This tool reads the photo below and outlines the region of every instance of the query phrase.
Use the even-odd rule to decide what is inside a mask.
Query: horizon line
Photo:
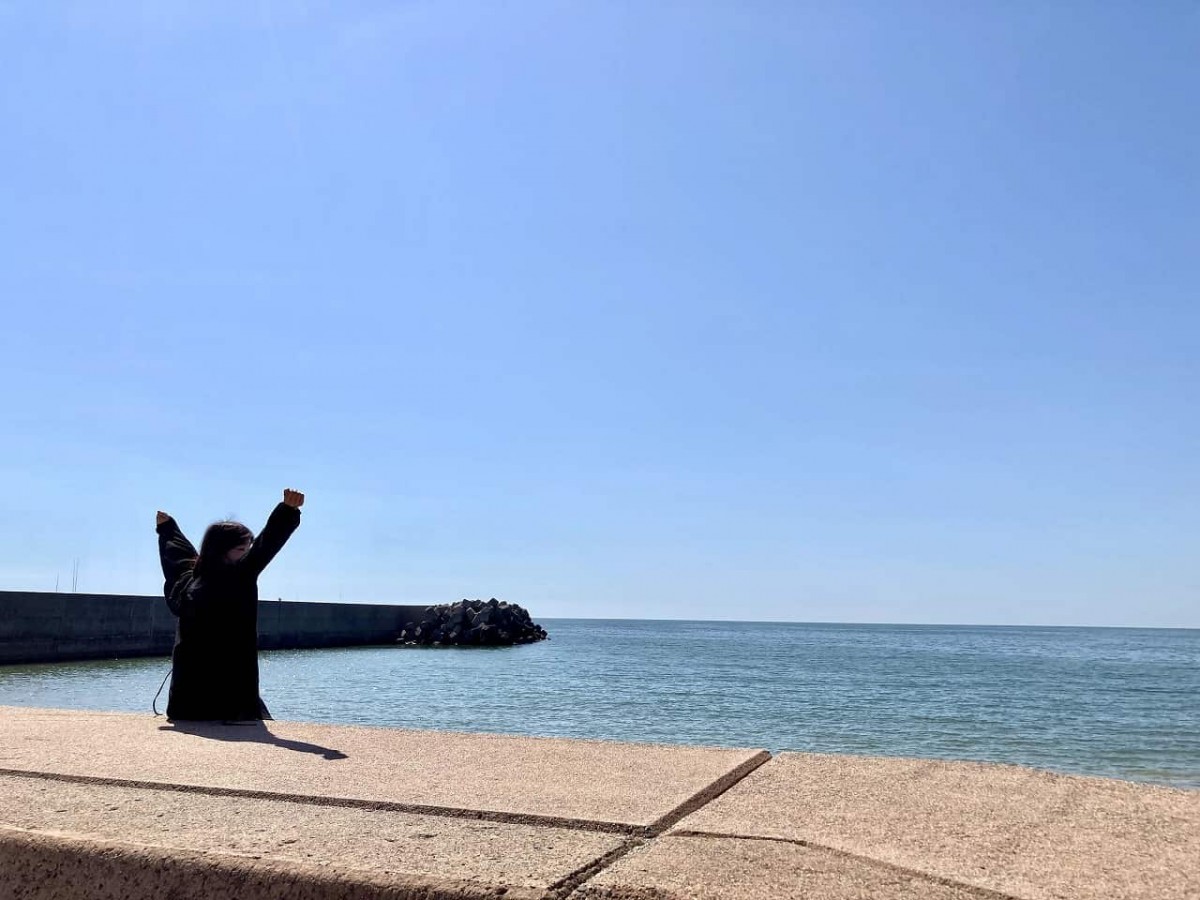
[[[748,624],[817,625],[837,625],[891,627],[950,627],[973,628],[1071,628],[1165,630],[1200,630],[1200,625],[1108,625],[1021,623],[953,622],[894,622],[827,620],[731,619],[716,618],[702,619],[668,618],[606,617],[568,616],[548,616],[543,618],[548,621],[597,621],[660,622]]]
[[[546,616],[547,620],[575,621],[658,622],[811,625],[840,625],[894,627],[1028,628],[1063,628],[1170,630],[1200,630],[1200,625],[1153,625],[1049,623],[929,622],[900,621],[899,622],[779,619],[683,618],[677,617],[657,618],[622,616]],[[419,607],[449,605],[460,600],[443,603],[397,603],[362,601],[302,600],[279,598],[274,602],[327,603],[339,605],[398,606]],[[127,594],[81,591],[37,591],[0,589],[0,594],[9,593],[119,597],[137,597],[145,599],[158,599],[158,594]],[[260,602],[273,602],[269,599],[260,598]]]

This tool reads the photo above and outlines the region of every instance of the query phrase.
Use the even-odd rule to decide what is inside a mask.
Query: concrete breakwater
[[[161,596],[0,591],[0,664],[166,655],[172,651],[177,621]],[[264,650],[393,644],[404,624],[422,614],[425,606],[321,603],[274,600],[259,601],[259,647]]]

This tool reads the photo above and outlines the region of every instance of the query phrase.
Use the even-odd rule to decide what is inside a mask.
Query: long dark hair
[[[220,567],[225,564],[225,557],[228,551],[247,541],[252,541],[254,536],[250,529],[238,522],[227,520],[214,523],[207,529],[201,542],[200,553],[196,563],[195,570],[202,578],[205,573],[213,574],[220,571]]]

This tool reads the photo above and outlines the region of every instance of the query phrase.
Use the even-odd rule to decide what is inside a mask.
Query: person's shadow
[[[338,760],[348,758],[347,754],[337,750],[310,743],[282,738],[271,733],[267,728],[265,722],[257,721],[235,724],[201,721],[168,720],[168,725],[158,726],[161,731],[186,733],[210,739],[237,742],[253,742],[269,744],[289,750],[319,755],[326,760]]]

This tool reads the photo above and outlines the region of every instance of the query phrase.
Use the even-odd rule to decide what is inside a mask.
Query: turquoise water
[[[1062,771],[1200,787],[1200,630],[917,626],[572,620],[544,620],[552,640],[509,649],[365,648],[261,653],[262,693],[277,719],[660,742],[766,747],[770,749],[936,757],[1020,763]],[[145,711],[170,664],[161,658],[0,668],[0,704]]]

